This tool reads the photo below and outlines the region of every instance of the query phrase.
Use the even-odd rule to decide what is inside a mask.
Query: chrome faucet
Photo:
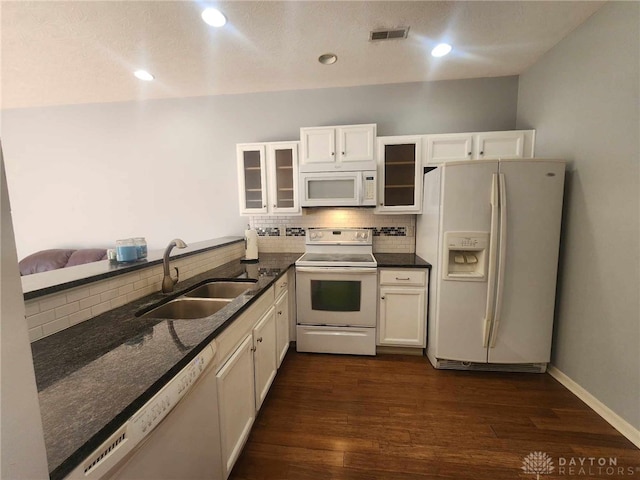
[[[164,276],[162,282],[162,293],[169,293],[173,292],[174,285],[179,281],[179,272],[177,267],[174,267],[176,272],[176,277],[174,280],[171,276],[169,266],[169,259],[170,253],[173,247],[177,247],[181,249],[187,247],[187,245],[183,240],[179,239],[173,239],[168,245],[165,250],[163,258],[163,262]]]

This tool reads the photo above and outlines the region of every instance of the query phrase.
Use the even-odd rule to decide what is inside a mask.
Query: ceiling
[[[253,1],[204,2],[200,1],[45,1],[1,2],[2,80],[1,108],[12,108],[226,94],[514,75],[521,73],[598,9],[604,2],[571,1],[455,2],[423,1]],[[370,42],[368,33],[373,29],[410,26],[408,39]],[[204,6],[215,6],[225,13],[229,23],[218,30],[205,24],[199,16]],[[439,41],[446,41],[455,47],[451,54],[438,60],[428,54]],[[143,83],[131,74],[140,67],[149,70],[157,80]],[[328,51],[337,54],[338,62],[332,65],[321,65],[316,59]]]

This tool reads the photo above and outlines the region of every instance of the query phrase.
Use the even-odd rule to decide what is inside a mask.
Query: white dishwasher
[[[221,480],[222,472],[216,379],[212,361],[216,352],[215,341],[209,345],[105,442],[72,472],[66,479],[117,480]]]

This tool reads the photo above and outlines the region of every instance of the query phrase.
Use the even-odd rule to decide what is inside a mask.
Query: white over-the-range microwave
[[[376,171],[369,171],[315,172],[300,172],[301,207],[346,206],[376,206]]]

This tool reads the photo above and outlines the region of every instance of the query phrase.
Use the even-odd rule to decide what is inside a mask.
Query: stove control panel
[[[319,228],[315,229],[309,229],[307,232],[306,244],[337,245],[371,245],[372,241],[372,231],[369,229],[342,229]]]

